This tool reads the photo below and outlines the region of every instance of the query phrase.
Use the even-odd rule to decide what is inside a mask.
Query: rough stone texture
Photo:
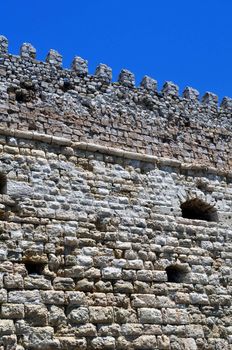
[[[87,62],[78,58],[70,71],[61,69],[61,56],[54,51],[50,52],[49,63],[34,61],[29,46],[25,47],[22,57],[9,55],[1,47],[0,73],[0,276],[0,350],[39,350],[113,349],[230,350],[232,345],[232,308],[231,304],[232,282],[232,229],[231,116],[231,101],[227,97],[219,109],[214,94],[206,93],[202,104],[198,100],[198,92],[191,88],[185,89],[183,98],[178,96],[176,85],[167,82],[162,93],[156,91],[156,81],[148,77],[144,78],[141,88],[134,87],[134,76],[130,71],[122,70],[119,83],[110,83],[111,72],[106,65],[100,65],[95,76],[87,75]],[[187,207],[193,217],[185,217],[182,203],[190,203]],[[1,42],[6,46],[6,39],[1,36]]]

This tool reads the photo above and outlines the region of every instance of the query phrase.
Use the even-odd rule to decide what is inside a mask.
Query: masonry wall
[[[166,83],[161,91],[157,91],[157,82],[153,79],[146,76],[139,87],[135,87],[135,79],[134,74],[126,70],[121,70],[118,82],[111,83],[112,70],[105,65],[98,66],[95,75],[88,75],[87,62],[78,57],[74,59],[71,71],[61,68],[62,57],[52,50],[48,55],[47,62],[40,62],[35,60],[28,46],[24,44],[21,49],[21,56],[14,56],[7,54],[3,54],[0,62],[0,88],[1,104],[0,109],[1,127],[8,128],[26,130],[67,138],[77,142],[90,142],[107,146],[116,147],[120,149],[164,157],[174,158],[184,162],[192,162],[217,167],[231,169],[231,119],[232,103],[230,98],[224,98],[219,109],[217,95],[207,92],[199,103],[199,92],[191,88],[186,88],[181,97],[178,93],[178,86],[170,82]]]
[[[20,58],[3,53],[1,63],[0,191],[0,350],[21,350],[46,349],[69,350],[84,349],[103,350],[125,349],[218,350],[231,349],[232,339],[231,315],[232,203],[232,180],[229,147],[231,132],[229,99],[225,99],[221,107],[217,107],[215,96],[209,93],[200,104],[193,96],[194,90],[187,90],[189,99],[176,96],[174,84],[168,84],[162,93],[143,87],[135,88],[123,80],[112,85],[105,77],[101,86],[102,76],[75,75],[75,88],[64,91],[55,83],[60,75],[72,76],[75,72],[61,70],[54,62],[40,63],[29,57]],[[182,204],[196,199],[216,213],[217,218],[212,221],[183,218]],[[151,99],[155,103],[149,108],[134,100],[137,95]],[[161,138],[167,132],[171,142],[161,142]],[[27,86],[30,82],[39,86],[38,90]],[[179,135],[176,140],[170,133],[171,129]],[[89,91],[92,81],[97,90]],[[188,124],[180,111],[189,116]],[[125,95],[118,97],[118,93],[123,91]],[[24,53],[32,50],[29,45]]]
[[[7,194],[1,195],[2,209],[1,238],[1,326],[2,342],[7,350],[17,342],[26,349],[76,349],[80,347],[88,349],[186,349],[228,349],[231,337],[231,198],[231,180],[215,175],[200,177],[191,170],[182,175],[177,168],[131,160],[122,160],[106,155],[74,150],[21,139],[2,137],[1,158],[2,169],[8,171],[7,182]],[[182,219],[180,205],[187,198],[196,196],[216,205],[220,223]],[[185,269],[186,274],[183,283],[167,282],[166,266],[176,264]],[[199,179],[205,184],[204,190],[199,190]],[[33,263],[41,268],[34,271]]]

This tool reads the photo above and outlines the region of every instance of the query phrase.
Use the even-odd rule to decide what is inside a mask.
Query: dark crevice
[[[25,266],[28,273],[28,274],[32,274],[41,275],[43,272],[45,265],[44,263],[29,262],[25,262]]]
[[[182,216],[184,218],[196,220],[203,220],[211,222],[217,222],[218,220],[218,216],[217,211],[215,207],[197,198],[196,198],[189,200],[181,204]]]
[[[179,283],[183,283],[185,278],[187,274],[187,273],[186,269],[180,266],[176,265],[170,265],[172,266],[168,266],[166,269],[167,274],[168,282]]]

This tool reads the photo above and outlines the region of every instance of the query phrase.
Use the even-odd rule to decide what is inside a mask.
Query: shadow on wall
[[[181,204],[182,216],[184,218],[198,220],[203,220],[211,222],[218,222],[218,216],[216,208],[214,206],[207,203],[198,198],[193,198]]]

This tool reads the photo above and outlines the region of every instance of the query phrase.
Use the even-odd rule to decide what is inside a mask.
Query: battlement
[[[219,108],[217,95],[207,92],[200,101],[198,91],[188,86],[180,97],[178,87],[170,82],[165,83],[161,91],[157,90],[157,81],[145,76],[138,88],[135,84],[135,75],[127,70],[120,71],[118,82],[112,82],[112,69],[101,63],[93,76],[88,73],[88,62],[75,56],[70,69],[62,69],[62,55],[50,49],[45,62],[36,60],[36,51],[31,44],[22,44],[19,56],[8,54],[8,40],[0,36],[0,317],[0,350],[37,350],[41,349],[66,350],[178,350],[230,350],[232,344],[231,307],[232,263],[232,131],[231,127],[232,99],[224,98]]]
[[[70,70],[62,68],[62,57],[56,50],[50,50],[44,62],[36,60],[36,50],[30,43],[25,43],[21,46],[20,55],[12,55],[8,53],[8,42],[5,36],[0,36],[0,116],[2,128],[36,132],[40,134],[45,134],[67,139],[73,142],[83,142],[121,149],[126,151],[173,159],[186,163],[201,163],[205,166],[230,170],[232,162],[230,153],[231,141],[231,127],[232,99],[225,96],[218,107],[218,97],[214,94],[207,91],[199,101],[199,91],[188,86],[180,97],[178,86],[171,82],[166,82],[161,91],[158,91],[156,80],[146,75],[139,86],[135,86],[135,75],[126,69],[121,70],[117,83],[112,81],[112,69],[104,64],[98,65],[94,75],[88,74],[88,62],[83,58],[76,56],[73,60]]]
[[[160,94],[164,96],[168,95],[188,100],[192,102],[200,103],[203,105],[207,105],[218,106],[218,96],[211,92],[205,92],[200,100],[199,99],[200,92],[191,87],[186,87],[183,92],[179,95],[179,88],[177,85],[170,81],[165,82],[161,90],[157,90],[157,81],[154,79],[146,75],[141,81],[139,86],[136,86],[135,81],[135,75],[127,69],[122,69],[119,75],[117,82],[112,82],[112,69],[105,64],[99,64],[96,68],[94,77],[107,84],[115,84],[124,86],[133,89],[144,90],[152,94]],[[84,78],[84,77],[89,76],[88,71],[88,61],[78,56],[75,56],[71,64],[70,69],[62,69],[62,55],[55,50],[50,49],[46,57],[45,62],[37,61],[36,58],[36,49],[29,43],[23,43],[20,48],[20,56],[8,54],[8,41],[6,37],[0,35],[0,56],[6,58],[18,60],[19,64],[21,59],[31,61],[39,66],[44,63],[46,66],[50,66],[51,72],[55,69],[63,71],[63,78],[67,77],[69,79],[70,75]],[[232,98],[228,97],[224,97],[220,104],[220,109],[232,111]]]

